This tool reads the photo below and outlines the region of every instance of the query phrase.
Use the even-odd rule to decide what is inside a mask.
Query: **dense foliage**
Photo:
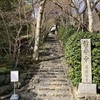
[[[13,9],[18,2],[16,1],[18,0],[0,0],[0,10],[3,11],[9,11]]]
[[[100,86],[100,35],[98,34],[86,32],[78,32],[72,33],[74,34],[70,36],[69,39],[67,37],[67,39],[66,38],[67,34],[65,31],[66,35],[62,38],[63,37],[60,37],[63,43],[64,42],[66,41],[63,40],[68,39],[68,41],[66,42],[66,46],[64,47],[65,49],[65,54],[67,61],[67,62],[71,67],[70,71],[69,72],[69,76],[74,86],[76,86],[80,83],[78,82],[81,82],[81,47],[80,40],[84,38],[86,38],[91,39],[92,55],[92,71],[93,83],[99,84],[97,85]]]
[[[27,55],[31,55],[32,50],[29,49],[31,48],[29,47],[34,46],[34,42],[32,41],[34,41],[31,28],[33,28],[31,24],[31,22],[26,21],[25,16],[26,16],[24,10],[23,6],[28,9],[25,9],[26,11],[30,8],[27,8],[27,4],[26,6],[23,2],[18,2],[18,0],[0,0],[0,72],[3,71],[13,68],[16,66],[21,66],[19,65],[23,66],[28,65],[24,63],[26,63],[26,59],[29,62],[27,59],[29,59]],[[20,7],[21,9],[18,8]]]
[[[59,34],[58,35],[58,40],[59,38],[62,42],[63,40],[63,45],[65,45],[68,40],[69,37],[74,33],[76,29],[69,27],[67,29],[64,27],[60,26],[58,29]]]

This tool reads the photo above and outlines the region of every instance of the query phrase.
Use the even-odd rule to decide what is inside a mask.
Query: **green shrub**
[[[62,40],[63,34],[67,33],[66,32],[66,29],[64,27],[60,26],[58,29],[58,37],[57,35],[58,39]]]
[[[65,28],[61,26],[61,27],[58,28],[58,39],[60,39],[65,47],[66,42],[67,42],[69,37],[73,34],[74,34],[74,33],[76,29],[69,28]]]
[[[84,32],[77,32],[72,35],[71,36],[66,43],[65,50],[65,54],[68,64],[70,64],[72,67],[70,71],[69,72],[69,76],[72,81],[73,85],[76,86],[80,83],[78,82],[81,82],[81,45],[80,40],[84,38],[92,39],[91,40],[91,44],[92,60],[92,71],[93,83],[99,84],[97,85],[100,86],[100,35],[98,34],[86,32],[82,33]]]

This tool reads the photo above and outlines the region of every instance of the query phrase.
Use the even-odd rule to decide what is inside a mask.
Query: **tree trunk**
[[[91,4],[90,0],[86,0],[87,2],[88,15],[89,24],[88,29],[89,27],[89,32],[93,32],[93,17],[92,13]]]
[[[43,10],[46,0],[40,0],[38,12],[37,23],[36,27],[35,40],[34,48],[33,59],[36,61],[40,60],[39,59],[39,41],[40,43],[39,39],[40,41],[40,36],[41,24],[43,12]]]

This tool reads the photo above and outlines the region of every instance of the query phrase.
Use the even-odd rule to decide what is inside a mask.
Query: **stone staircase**
[[[49,35],[44,47],[42,55],[43,57],[41,61],[37,67],[38,68],[31,73],[33,73],[33,77],[30,81],[28,85],[26,86],[26,90],[22,92],[21,91],[20,97],[21,95],[21,100],[74,100],[73,97],[70,84],[67,76],[68,67],[66,63],[64,62],[66,62],[63,54],[61,50],[61,48],[58,41],[56,39],[54,35]]]

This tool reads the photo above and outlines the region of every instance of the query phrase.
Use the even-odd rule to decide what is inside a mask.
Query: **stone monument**
[[[92,84],[92,72],[91,68],[92,70],[91,63],[91,40],[89,39],[81,39],[81,64],[82,78],[82,83],[79,83],[78,90],[78,94],[96,94],[96,84]]]

